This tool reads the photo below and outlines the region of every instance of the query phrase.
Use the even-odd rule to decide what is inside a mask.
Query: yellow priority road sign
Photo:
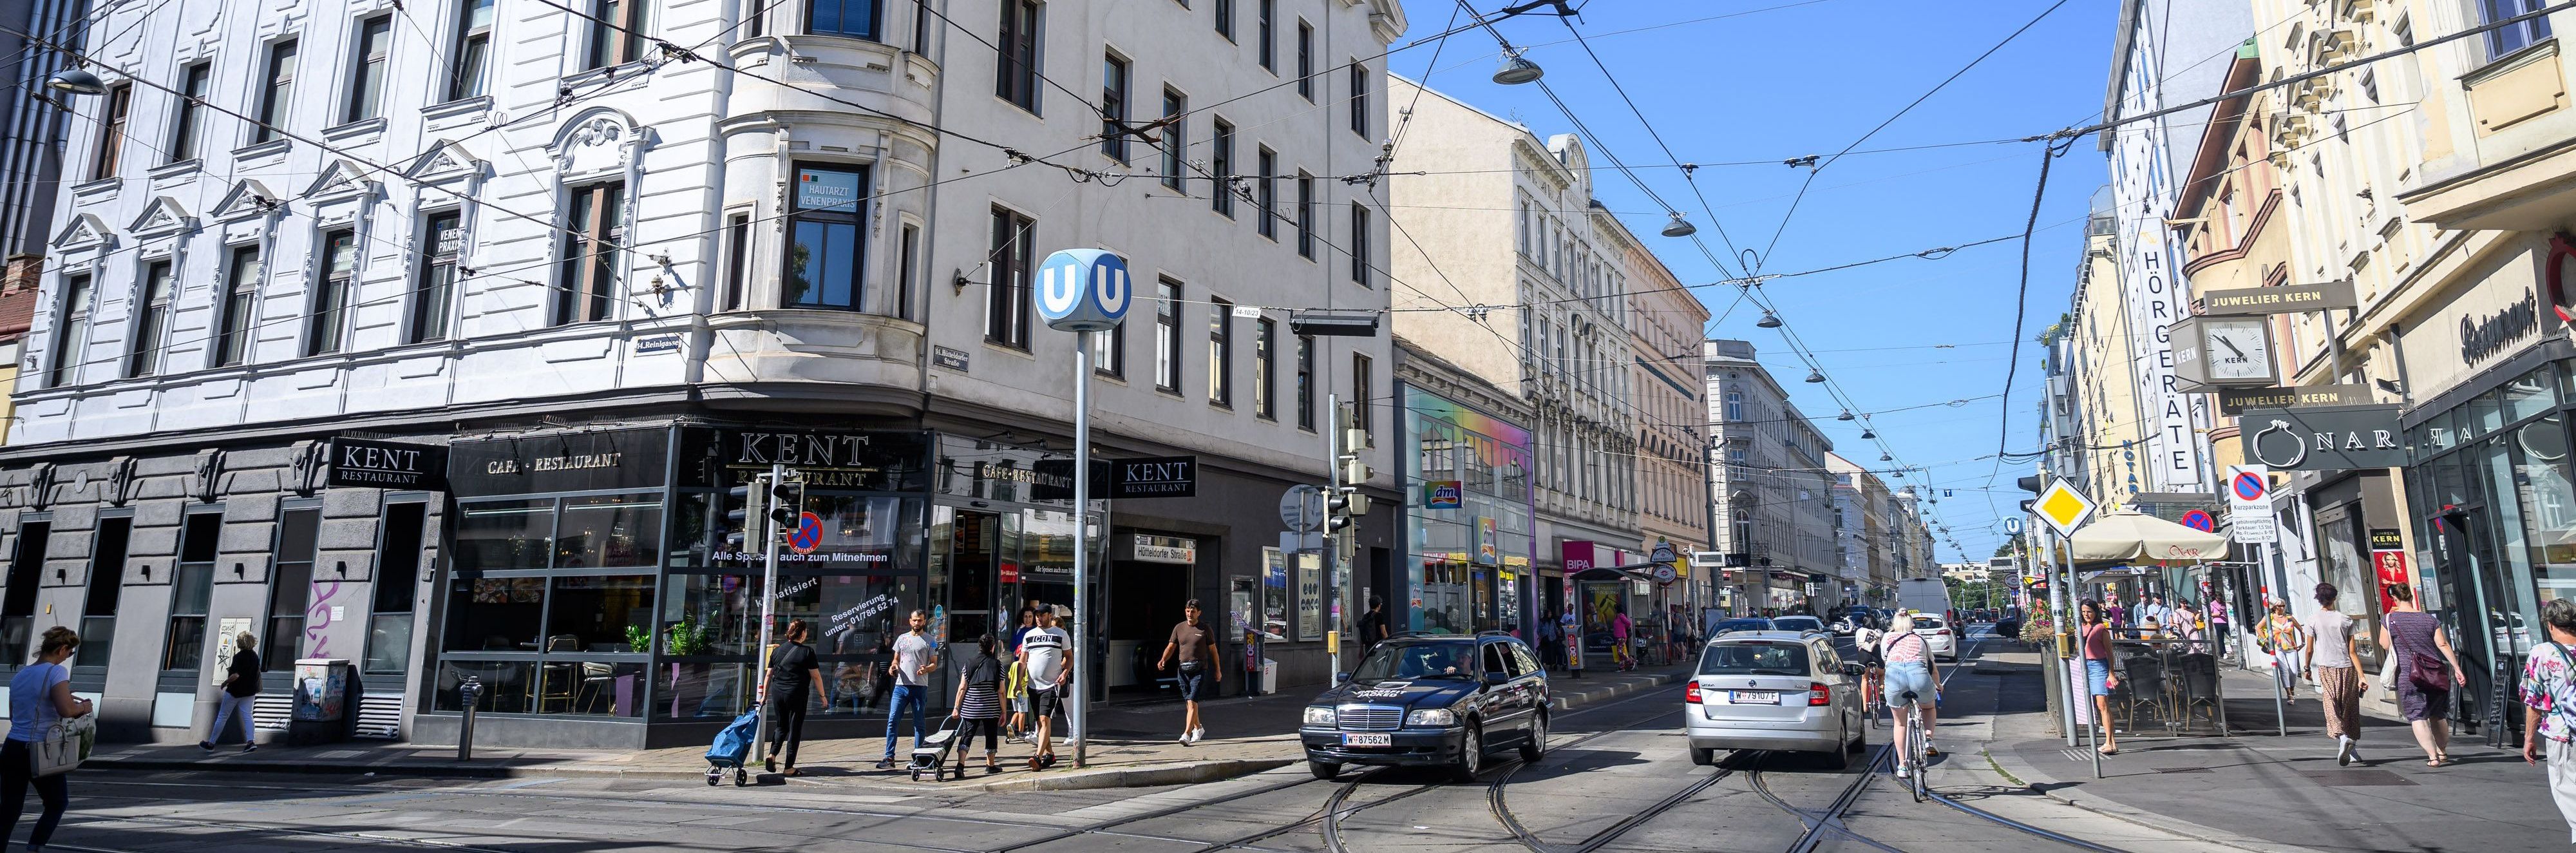
[[[2062,536],[2069,535],[2089,517],[2096,507],[2095,503],[2067,485],[2065,480],[2056,480],[2034,503],[2033,508],[2039,516]]]

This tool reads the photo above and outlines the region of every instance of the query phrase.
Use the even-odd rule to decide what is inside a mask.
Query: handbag
[[[92,754],[96,738],[96,722],[93,716],[84,715],[80,717],[58,718],[47,730],[40,733],[30,744],[32,774],[39,777],[62,774],[76,768]]]
[[[2445,692],[2452,689],[2453,682],[2447,663],[2440,657],[2415,652],[2407,660],[2408,679],[2422,692]]]

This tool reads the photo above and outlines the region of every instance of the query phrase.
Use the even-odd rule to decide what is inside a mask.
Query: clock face
[[[2251,322],[2230,322],[2208,323],[2203,328],[2209,376],[2214,380],[2268,380],[2272,374],[2267,330],[2259,319]]]

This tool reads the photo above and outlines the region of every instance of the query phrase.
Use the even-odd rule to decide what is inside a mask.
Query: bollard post
[[[457,761],[471,761],[473,737],[480,697],[484,688],[477,676],[467,676],[460,683],[458,689],[463,709],[459,732],[459,741],[457,749]]]

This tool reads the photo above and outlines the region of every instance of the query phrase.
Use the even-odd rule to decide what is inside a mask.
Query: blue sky
[[[1811,154],[1830,157],[2050,6],[2056,0],[1986,0],[1962,5],[1850,0],[1591,0],[1575,25],[1681,161],[1704,164],[1759,161],[1758,165],[1702,165],[1695,180],[1736,248],[1760,251],[1778,234],[1759,271],[1789,273],[2019,234],[2030,211],[2041,155],[2038,143],[1981,144],[1874,153],[1876,149],[2021,138],[2092,122],[2101,108],[2117,8],[2106,0],[2071,1],[1839,161],[1819,170],[1784,230],[1780,223],[1809,171],[1779,161]],[[1972,559],[1984,559],[2003,538],[1997,514],[2017,514],[2016,466],[1993,475],[2021,249],[2017,238],[1931,260],[1912,259],[1769,281],[1760,290],[1862,412],[1971,400],[1872,416],[1900,462],[1928,470],[1888,482],[1956,491],[1929,508]],[[1676,167],[1554,15],[1533,14],[1501,22],[1500,32],[1546,70],[1545,81],[1605,145],[1700,228],[1700,236],[1731,268],[1736,263]],[[2090,194],[2106,180],[2107,164],[2089,136],[2054,162],[2031,250],[2030,310],[2012,395],[2009,446],[2016,452],[2035,450],[2040,349],[2030,342],[2065,309],[2081,247],[2081,222]],[[1542,137],[1576,130],[1538,88],[1490,83],[1498,54],[1490,33],[1453,36],[1432,68],[1430,45],[1395,53],[1388,67],[1498,115],[1521,121]],[[1859,424],[1832,421],[1841,406],[1815,385],[1779,330],[1757,328],[1760,311],[1740,305],[1710,330],[1712,337],[1749,339],[1843,456],[1875,466],[1880,450],[1859,438]],[[1725,278],[1691,241],[1656,236],[1666,218],[1657,204],[1613,170],[1595,147],[1596,194],[1650,244],[1685,284]],[[1455,6],[1408,2],[1412,41],[1443,31]],[[1715,314],[1737,301],[1736,287],[1700,288]],[[1943,543],[1940,560],[1961,559]],[[1398,162],[1396,170],[1438,167]]]

